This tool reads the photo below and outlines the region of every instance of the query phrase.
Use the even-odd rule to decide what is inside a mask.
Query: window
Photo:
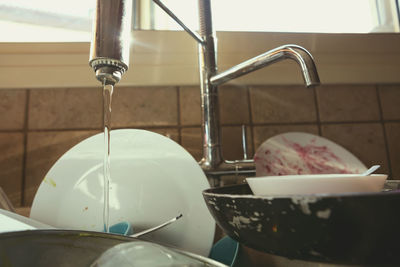
[[[258,31],[281,32],[313,32],[336,33],[399,32],[398,4],[396,0],[287,0],[283,1],[279,0],[213,0],[214,27],[218,31]],[[5,42],[72,42],[89,41],[93,14],[96,0],[70,0],[66,1],[36,0],[0,0],[0,26],[2,30],[0,41]],[[179,26],[160,9],[149,0],[134,0],[139,19],[136,19],[136,25],[143,29],[180,30]],[[198,20],[197,11],[197,0],[164,0],[163,3],[167,6],[192,29],[197,29]]]
[[[91,32],[92,18],[95,6],[95,0],[58,0],[54,1],[48,0],[0,0],[0,28],[1,30],[0,41],[5,42],[70,42],[89,41],[91,37],[90,32]]]
[[[250,0],[246,1],[238,0],[213,0],[212,9],[215,29],[222,31],[250,31],[273,32],[309,32],[332,33],[357,33],[380,32],[399,32],[399,22],[397,2],[393,0],[287,0]],[[165,4],[172,10],[191,28],[197,29],[197,1],[164,0]],[[180,29],[162,10],[157,7],[154,11],[154,29]]]

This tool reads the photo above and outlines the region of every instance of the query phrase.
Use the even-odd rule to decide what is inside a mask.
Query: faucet
[[[319,78],[312,55],[304,48],[296,45],[284,45],[264,53],[241,63],[222,72],[218,72],[217,61],[216,33],[213,28],[212,21],[211,5],[210,0],[198,0],[199,10],[199,22],[200,28],[198,33],[188,27],[169,9],[159,0],[152,0],[198,42],[202,121],[203,157],[198,163],[209,178],[214,180],[215,185],[218,185],[221,176],[234,174],[239,175],[255,175],[255,169],[254,160],[246,158],[232,161],[224,160],[221,149],[221,143],[218,96],[218,86],[233,79],[285,59],[291,59],[299,64],[306,87],[315,86],[320,84]],[[132,0],[97,0],[97,9],[95,23],[95,32],[91,47],[90,64],[95,71],[97,79],[111,83],[117,83],[128,67],[130,39],[125,37],[128,33],[124,32],[130,26],[132,10],[131,8]]]
[[[90,54],[89,65],[94,69],[96,77],[102,84],[109,84],[113,85],[119,82],[123,74],[128,70],[129,62],[132,16],[132,0],[96,0],[96,11],[93,23],[93,34],[90,49]]]

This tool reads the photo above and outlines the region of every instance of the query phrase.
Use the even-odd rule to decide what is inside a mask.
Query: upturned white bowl
[[[316,194],[358,193],[373,192],[381,192],[388,175],[382,174],[374,174],[367,176],[362,176],[359,174],[314,174],[312,175],[297,175],[275,176],[266,176],[262,177],[246,178],[246,180],[250,187],[254,195],[265,196],[293,195]]]

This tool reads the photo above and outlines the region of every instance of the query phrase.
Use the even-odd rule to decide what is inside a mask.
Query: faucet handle
[[[246,125],[242,125],[242,143],[243,155],[243,159],[247,160],[248,159],[247,150],[247,138]]]

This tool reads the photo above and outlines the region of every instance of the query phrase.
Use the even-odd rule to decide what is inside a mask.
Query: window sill
[[[310,51],[315,59],[322,83],[326,84],[383,83],[400,83],[400,34],[318,34],[284,33],[221,32],[218,35],[218,66],[221,71],[259,54],[284,44],[298,44]],[[0,43],[0,88],[45,88],[68,87],[90,87],[99,85],[94,76],[92,69],[88,65],[90,43]],[[120,86],[177,85],[199,85],[199,78],[197,62],[197,44],[186,32],[150,31],[139,31],[134,33],[134,44],[132,48],[130,68],[120,81]],[[292,61],[285,61],[273,65],[240,78],[231,82],[237,84],[301,84],[302,80],[298,66]]]

